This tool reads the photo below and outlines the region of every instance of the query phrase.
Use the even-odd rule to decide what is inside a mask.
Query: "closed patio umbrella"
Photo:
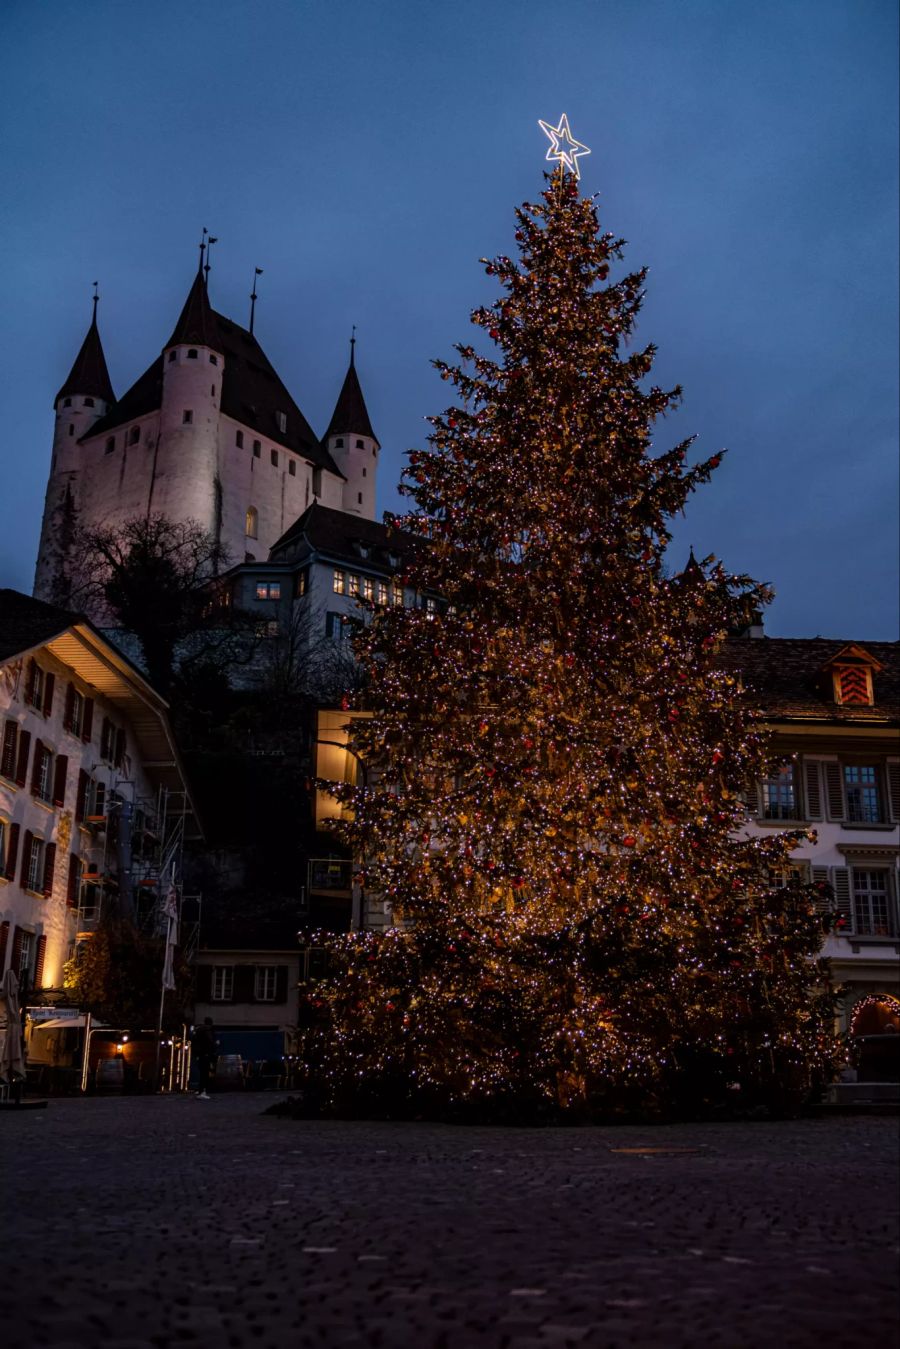
[[[19,1006],[18,979],[14,971],[10,968],[4,976],[0,990],[0,1079],[12,1083],[25,1078],[25,1069],[22,1051],[22,1030]]]

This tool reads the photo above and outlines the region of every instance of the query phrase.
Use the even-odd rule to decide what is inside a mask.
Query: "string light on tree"
[[[567,116],[564,112],[560,119],[559,125],[555,127],[540,119],[539,126],[551,142],[545,159],[569,170],[576,178],[580,178],[579,158],[591,153],[590,149],[572,137]]]
[[[455,393],[453,404],[432,418],[428,449],[411,451],[403,488],[413,508],[395,523],[412,540],[402,584],[441,599],[432,609],[378,608],[356,632],[355,649],[368,678],[350,746],[367,767],[363,782],[330,789],[352,815],[336,825],[352,857],[365,857],[365,890],[393,905],[393,929],[329,939],[334,972],[316,990],[310,1053],[330,1108],[523,1119],[581,1113],[604,1118],[634,1110],[693,1114],[727,1100],[791,1099],[826,1072],[833,1053],[833,995],[819,955],[824,923],[813,891],[797,879],[772,889],[766,876],[786,865],[800,833],[743,838],[743,789],[770,769],[764,734],[720,657],[723,637],[771,597],[767,590],[710,558],[673,577],[663,566],[670,521],[715,471],[722,454],[689,462],[690,441],[657,449],[652,431],[681,394],[647,383],[656,351],[632,345],[646,274],[643,268],[609,282],[624,243],[599,229],[596,205],[577,191],[577,150],[564,117],[551,136],[557,165],[540,200],[516,211],[517,255],[482,260],[500,296],[471,315],[481,340],[457,345],[458,363],[434,362]]]

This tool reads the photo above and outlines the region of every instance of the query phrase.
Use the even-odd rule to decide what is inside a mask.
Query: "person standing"
[[[202,1025],[194,1028],[192,1038],[193,1052],[197,1066],[197,1098],[206,1100],[210,1099],[208,1090],[211,1080],[213,1067],[218,1054],[219,1045],[215,1035],[212,1019],[207,1016]]]

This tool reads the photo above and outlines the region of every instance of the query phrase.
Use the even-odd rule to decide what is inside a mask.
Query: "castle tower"
[[[95,293],[91,323],[68,376],[54,399],[55,421],[50,472],[47,485],[34,589],[35,597],[63,604],[68,600],[64,563],[76,524],[79,498],[80,442],[100,418],[104,417],[115,400],[97,324],[98,297]]]
[[[206,530],[220,536],[222,487],[219,478],[217,445],[225,359],[218,327],[210,306],[201,265],[172,334],[162,353],[162,386],[157,454],[147,507],[148,514],[195,520]]]
[[[371,425],[355,366],[355,336],[351,340],[350,363],[325,438],[326,446],[334,462],[345,478],[342,495],[342,510],[371,520],[375,519],[376,476],[378,454],[380,446]]]

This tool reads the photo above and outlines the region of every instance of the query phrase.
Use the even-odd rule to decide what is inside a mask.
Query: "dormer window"
[[[83,401],[83,406],[88,407],[95,407],[95,400],[90,397],[85,397]]]
[[[285,434],[287,425],[287,414],[281,411],[276,411],[275,416],[278,429],[281,434]]]
[[[197,349],[189,349],[187,353],[187,359],[198,359],[198,353]]]
[[[838,652],[823,668],[830,674],[834,703],[843,706],[874,706],[873,673],[882,669],[882,664],[861,646],[849,645]]]

